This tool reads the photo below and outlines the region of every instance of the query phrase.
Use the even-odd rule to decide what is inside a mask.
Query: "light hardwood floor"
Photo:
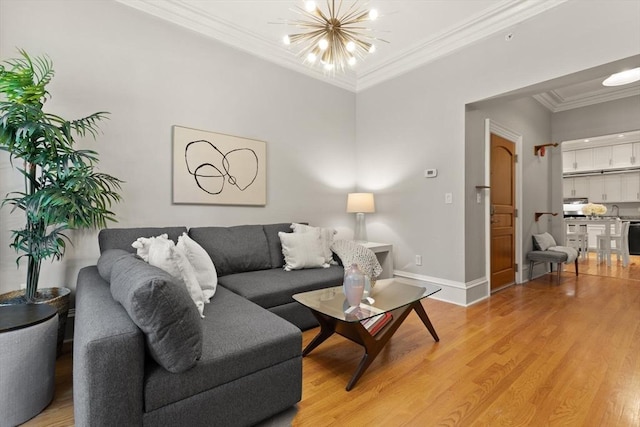
[[[605,277],[590,274],[588,261],[577,278],[572,271],[564,271],[558,285],[555,273],[498,292],[489,299],[465,308],[427,298],[423,303],[441,339],[437,344],[413,312],[410,316],[350,393],[344,389],[362,354],[360,347],[338,336],[330,338],[303,360],[303,397],[296,410],[290,411],[289,419],[294,426],[548,426],[640,426],[640,273],[636,256],[627,278]],[[73,426],[71,370],[71,354],[66,352],[57,362],[57,386],[54,401],[43,413],[26,424],[30,426]],[[312,339],[317,330],[303,333],[304,346]],[[266,425],[281,425],[274,421]]]

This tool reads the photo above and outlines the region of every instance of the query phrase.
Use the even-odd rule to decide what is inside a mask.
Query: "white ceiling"
[[[267,60],[355,92],[389,79],[496,33],[502,33],[508,38],[510,27],[529,18],[561,4],[568,0],[547,0],[525,1],[501,0],[360,0],[380,12],[380,18],[371,23],[376,37],[390,41],[376,43],[377,50],[355,66],[353,70],[327,75],[320,69],[307,65],[281,42],[283,35],[296,31],[286,23],[299,17],[293,8],[303,5],[303,0],[116,0],[121,3],[197,32]],[[562,87],[537,95],[536,99],[552,111],[560,111],[640,93],[640,83],[619,88],[607,89],[600,84],[603,77]],[[325,8],[324,0],[317,0],[320,7]],[[343,0],[346,5],[353,0]]]

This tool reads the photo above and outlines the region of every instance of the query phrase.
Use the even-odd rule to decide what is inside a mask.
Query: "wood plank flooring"
[[[413,312],[353,389],[346,393],[345,387],[362,355],[360,347],[337,335],[329,339],[303,360],[303,400],[289,414],[264,425],[331,426],[628,426],[640,426],[640,274],[636,257],[634,270],[626,268],[629,278],[605,277],[588,274],[595,260],[580,265],[580,277],[567,268],[558,285],[555,273],[543,276],[526,284],[513,286],[494,294],[491,298],[466,308],[427,298],[423,303],[441,339],[437,344]],[[67,353],[58,359],[54,402],[26,426],[73,426],[71,370],[71,354]],[[309,342],[318,331],[310,330],[303,333],[303,346]]]

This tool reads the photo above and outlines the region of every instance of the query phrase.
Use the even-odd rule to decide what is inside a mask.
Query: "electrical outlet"
[[[421,266],[422,264],[422,256],[420,255],[415,255],[415,262],[416,266]]]
[[[452,193],[445,193],[445,203],[448,204],[452,204]]]

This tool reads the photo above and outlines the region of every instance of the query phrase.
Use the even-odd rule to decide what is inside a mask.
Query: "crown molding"
[[[544,0],[515,2],[511,0],[504,0],[493,7],[459,25],[446,30],[428,40],[401,51],[382,63],[366,68],[366,62],[357,74],[349,70],[342,73],[327,74],[320,70],[304,64],[297,55],[286,49],[279,42],[267,40],[250,30],[238,26],[234,23],[212,15],[194,5],[170,0],[115,0],[120,3],[176,24],[214,39],[265,60],[354,92],[365,89],[392,78],[460,49],[563,3],[569,0]]]
[[[268,41],[258,34],[239,26],[234,23],[209,14],[197,7],[183,3],[177,3],[171,0],[116,0],[117,2],[199,33],[250,54],[294,71],[299,72],[347,90],[355,91],[356,79],[355,73],[351,72],[328,74],[318,69],[304,64],[296,54],[286,49],[279,43]]]
[[[610,87],[601,91],[593,92],[576,97],[565,98],[554,90],[533,96],[537,101],[549,110],[554,113],[606,102],[633,96],[640,96],[640,86],[634,86],[636,87],[622,88],[613,91]]]
[[[504,1],[459,25],[446,30],[428,40],[419,43],[398,53],[379,65],[365,70],[357,76],[357,92],[414,69],[476,42],[563,3],[569,0],[544,0],[532,2],[514,2],[509,0]]]

